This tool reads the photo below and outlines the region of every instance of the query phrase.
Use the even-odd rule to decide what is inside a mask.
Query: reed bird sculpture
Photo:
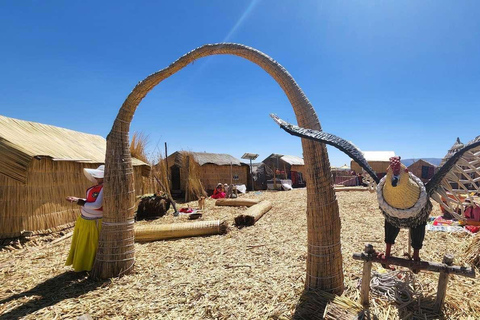
[[[408,170],[400,161],[400,157],[390,157],[390,165],[385,176],[381,180],[365,159],[361,150],[351,143],[337,136],[321,131],[306,129],[290,124],[271,114],[272,119],[285,131],[295,136],[320,142],[330,145],[344,152],[360,165],[368,175],[376,189],[377,197],[381,211],[385,218],[385,238],[386,248],[384,256],[389,258],[391,249],[399,232],[400,228],[410,228],[411,244],[414,250],[412,259],[420,261],[419,251],[422,247],[425,234],[425,226],[432,209],[430,198],[434,199],[447,211],[459,220],[465,220],[463,199],[460,195],[461,192],[480,192],[480,136],[460,148],[454,153],[448,154],[444,163],[434,176],[425,184]],[[452,183],[458,185],[459,189],[452,189]]]

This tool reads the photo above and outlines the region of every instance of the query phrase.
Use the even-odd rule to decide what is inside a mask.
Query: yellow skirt
[[[65,265],[68,266],[73,265],[74,272],[89,271],[92,269],[98,245],[99,235],[101,228],[102,219],[90,220],[85,219],[80,216],[76,221],[69,254]]]

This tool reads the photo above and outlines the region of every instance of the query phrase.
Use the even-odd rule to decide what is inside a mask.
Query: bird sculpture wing
[[[370,166],[364,157],[362,151],[351,143],[335,135],[316,130],[302,128],[288,123],[274,114],[270,114],[273,120],[284,130],[292,135],[311,140],[322,142],[335,147],[348,155],[355,161],[371,176],[374,181],[378,184],[380,180],[374,171]]]
[[[452,155],[426,185],[427,193],[435,200],[446,210],[456,218],[460,220],[465,220],[464,211],[466,207],[463,203],[465,199],[464,195],[472,192],[476,193],[480,192],[480,136],[468,143],[461,149]],[[451,184],[459,186],[454,189]]]

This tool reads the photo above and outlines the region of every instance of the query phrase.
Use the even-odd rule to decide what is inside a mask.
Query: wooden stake
[[[426,261],[417,261],[406,259],[398,258],[396,257],[380,258],[374,255],[367,255],[363,253],[353,253],[353,259],[358,260],[369,261],[382,264],[402,266],[410,269],[419,270],[426,270],[434,272],[440,272],[459,275],[471,278],[475,278],[475,270],[470,267],[464,267],[451,265],[447,265],[444,263],[438,263]]]
[[[434,311],[439,314],[444,303],[449,276],[449,273],[443,272],[441,272],[439,278],[437,292],[436,300],[434,306]],[[448,266],[452,266],[454,258],[453,255],[444,255],[443,261],[442,262]]]
[[[363,270],[361,289],[360,298],[361,296],[361,303],[364,307],[369,305],[369,293],[370,289],[371,273],[372,262],[370,261],[364,261]],[[374,252],[373,245],[369,244],[365,246],[364,254],[371,256]]]

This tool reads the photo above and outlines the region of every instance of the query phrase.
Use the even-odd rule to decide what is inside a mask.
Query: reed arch
[[[128,273],[132,270],[134,263],[134,207],[135,199],[132,167],[129,146],[129,128],[136,108],[149,91],[161,82],[199,58],[214,55],[235,55],[255,63],[275,79],[287,96],[293,108],[300,127],[322,130],[314,108],[288,71],[267,55],[253,48],[233,43],[205,44],[186,54],[165,68],[149,76],[135,86],[120,109],[107,138],[106,165],[104,188],[104,214],[97,255],[93,270],[93,276],[97,278],[109,278]],[[308,242],[307,271],[305,289],[321,289],[336,293],[343,293],[343,271],[340,241],[340,222],[338,205],[331,181],[330,163],[325,145],[320,143],[302,139],[303,154],[306,168],[307,194],[307,214]]]

